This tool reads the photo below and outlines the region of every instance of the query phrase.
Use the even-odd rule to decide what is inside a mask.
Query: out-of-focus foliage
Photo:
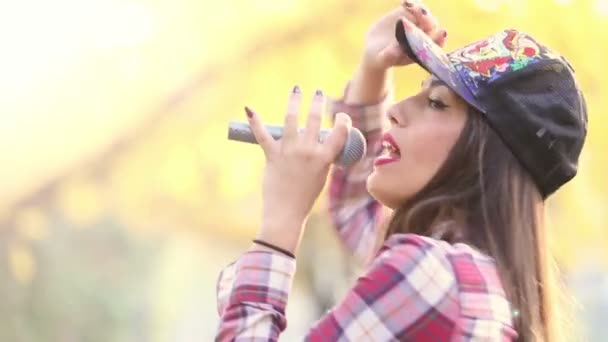
[[[395,1],[292,0],[220,1],[88,1],[86,6],[80,2],[62,0],[43,15],[25,6],[17,10],[24,18],[48,24],[49,37],[44,36],[45,25],[15,36],[13,64],[0,67],[9,77],[0,82],[1,89],[9,89],[11,97],[0,103],[2,115],[2,134],[14,144],[0,146],[5,171],[1,173],[5,189],[0,206],[0,341],[174,341],[210,340],[215,327],[213,290],[217,272],[247,241],[257,227],[260,210],[259,194],[263,157],[257,147],[226,141],[228,120],[244,120],[243,105],[251,106],[270,123],[281,123],[289,89],[297,82],[309,96],[318,87],[338,97],[357,64],[367,26],[399,2]],[[558,262],[573,275],[583,265],[606,279],[608,234],[608,137],[607,98],[608,0],[468,0],[464,1],[430,0],[426,2],[449,31],[448,50],[506,28],[522,29],[569,58],[588,100],[589,133],[577,178],[548,201],[548,217]],[[19,53],[41,36],[63,44],[40,43],[36,54],[52,56],[46,64],[37,64],[33,73],[18,72]],[[416,91],[424,74],[418,67],[408,67],[396,73],[397,94],[401,97]],[[296,288],[311,289],[294,304],[295,308],[310,307],[315,271],[302,271]],[[310,318],[295,315],[290,327],[294,332]],[[52,26],[55,19],[88,28],[77,31],[67,24]],[[60,9],[69,9],[82,16],[80,20],[66,17]],[[315,213],[322,217],[325,202],[321,199]],[[313,235],[323,241],[331,234]]]

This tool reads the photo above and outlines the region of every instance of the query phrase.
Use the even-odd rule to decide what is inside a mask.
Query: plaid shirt
[[[411,234],[396,234],[387,239],[374,257],[376,232],[384,215],[382,206],[369,195],[365,187],[366,179],[372,169],[372,161],[377,153],[387,100],[376,106],[348,106],[339,101],[333,103],[332,112],[346,111],[353,120],[353,124],[365,133],[370,148],[365,160],[347,170],[333,168],[330,178],[330,214],[344,244],[361,260],[371,261],[365,274],[361,276],[342,300],[313,326],[303,339],[309,341],[511,341],[517,337],[512,323],[510,306],[499,279],[494,261],[465,244],[460,243],[451,245],[443,241]],[[295,260],[279,253],[256,251],[249,251],[222,271],[218,281],[218,310],[221,320],[216,341],[276,341],[286,326],[285,309],[295,270]]]

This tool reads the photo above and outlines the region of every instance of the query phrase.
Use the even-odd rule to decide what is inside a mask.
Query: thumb
[[[341,151],[345,144],[352,124],[351,118],[345,113],[337,113],[335,117],[334,127],[331,132],[325,140],[324,144],[326,147],[327,155],[329,162],[333,162]]]
[[[391,66],[398,65],[403,63],[406,57],[405,53],[402,50],[398,42],[396,40],[387,46],[380,52],[379,56],[381,61],[385,64]]]

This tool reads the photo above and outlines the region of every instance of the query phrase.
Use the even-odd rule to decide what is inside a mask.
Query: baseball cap
[[[451,52],[447,53],[412,23],[404,19],[396,24],[396,39],[410,58],[443,82],[473,107],[483,113],[489,125],[498,135],[532,177],[545,199],[576,175],[579,156],[587,133],[587,112],[585,100],[574,77],[574,70],[566,59],[538,42],[528,34],[515,30],[507,29]]]

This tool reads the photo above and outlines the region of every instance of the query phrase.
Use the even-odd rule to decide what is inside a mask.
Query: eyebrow
[[[428,89],[440,86],[446,86],[447,88],[447,84],[443,81],[432,77],[431,82]],[[421,87],[423,87],[424,83],[422,80]]]

